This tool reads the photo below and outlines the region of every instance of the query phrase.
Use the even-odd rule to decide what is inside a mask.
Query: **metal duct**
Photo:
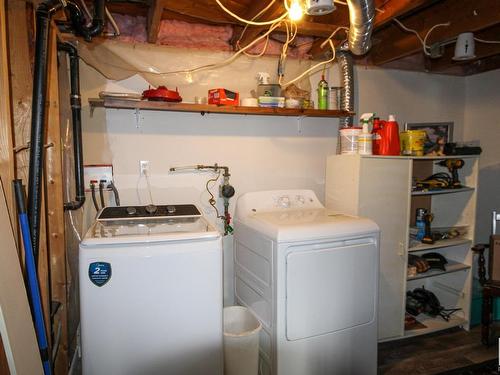
[[[373,27],[373,23],[375,16],[375,9],[373,0],[347,0],[347,2],[349,9],[350,24],[348,42],[349,40],[349,50],[356,55],[362,55],[368,52],[371,46],[371,35]]]
[[[343,88],[340,98],[340,109],[347,111],[354,111],[354,89],[353,66],[353,60],[351,54],[347,51],[338,51],[336,55],[340,70],[341,76],[341,80]],[[341,118],[339,123],[340,127],[351,127],[353,124],[353,116]]]

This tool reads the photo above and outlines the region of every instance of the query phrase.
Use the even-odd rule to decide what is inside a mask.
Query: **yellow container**
[[[400,133],[400,141],[402,153],[403,155],[414,156],[424,156],[424,147],[425,141],[427,137],[427,133],[423,130],[409,130],[404,132]]]
[[[410,148],[412,157],[413,156],[423,156],[424,154],[424,146],[427,136],[427,135],[426,131],[422,130],[409,130],[408,132],[407,130],[408,136],[408,141]]]

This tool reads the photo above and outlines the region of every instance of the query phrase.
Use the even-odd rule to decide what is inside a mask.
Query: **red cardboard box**
[[[210,89],[208,92],[208,104],[222,105],[239,106],[239,93],[235,92],[222,88],[218,88],[214,89]]]

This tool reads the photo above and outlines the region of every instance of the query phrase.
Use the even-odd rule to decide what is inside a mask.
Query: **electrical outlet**
[[[142,176],[149,175],[150,163],[150,161],[146,160],[141,160],[140,163],[140,176]]]

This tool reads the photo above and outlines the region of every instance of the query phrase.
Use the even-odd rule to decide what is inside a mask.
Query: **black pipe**
[[[81,103],[79,79],[79,60],[77,48],[70,43],[58,43],[58,50],[66,52],[69,56],[70,68],[70,87],[71,85],[70,99],[72,115],[72,119],[74,163],[74,171],[76,195],[75,200],[70,202],[64,203],[64,210],[76,210],[83,206],[85,202],[85,190],[84,179],[83,156],[82,134],[81,119]]]
[[[92,37],[99,35],[103,31],[104,27],[105,13],[105,0],[94,0],[94,16],[92,20],[91,25],[85,27],[85,18],[83,14],[78,5],[74,2],[70,0],[67,3],[66,7],[69,12],[69,17],[71,21],[72,26],[75,30],[77,35],[83,36],[86,41],[90,41]]]
[[[44,125],[46,113],[47,76],[48,64],[48,41],[50,24],[50,20],[53,13],[62,7],[60,0],[47,0],[38,6],[36,12],[36,34],[33,87],[30,151],[28,187],[28,214],[34,257],[36,263],[38,258],[40,226],[41,194],[43,165],[44,159],[44,151],[43,146],[45,138],[45,129]]]

